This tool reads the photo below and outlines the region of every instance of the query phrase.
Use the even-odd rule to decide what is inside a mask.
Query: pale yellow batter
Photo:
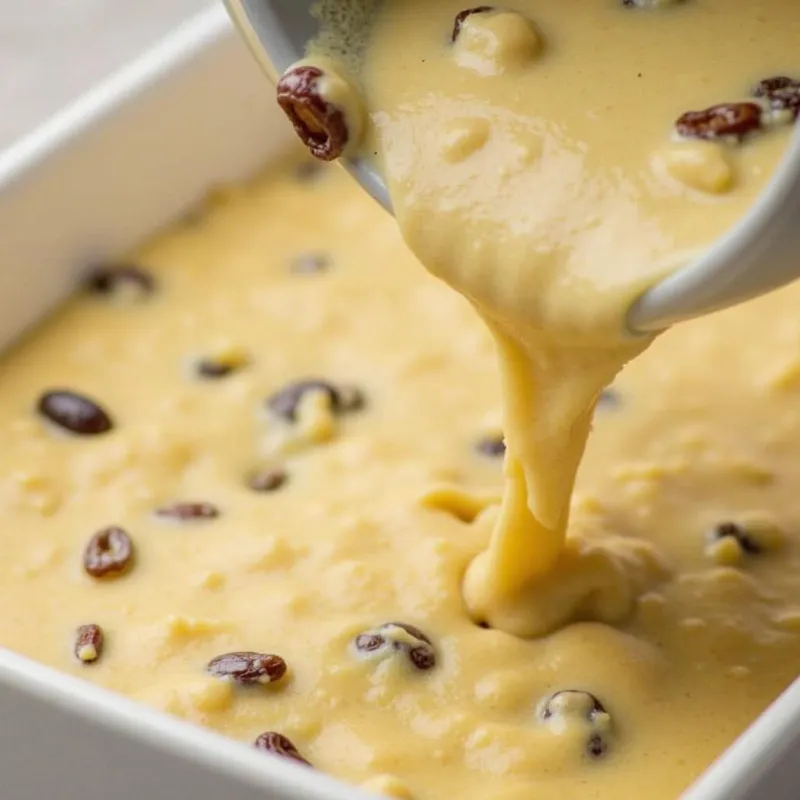
[[[800,287],[791,287],[755,303],[671,330],[624,370],[594,411],[595,427],[571,499],[568,556],[559,554],[564,496],[535,498],[552,505],[555,525],[514,528],[552,546],[557,570],[537,550],[518,565],[535,576],[535,613],[502,615],[553,632],[530,639],[476,625],[462,602],[463,577],[495,532],[503,480],[497,439],[503,425],[494,344],[471,304],[426,274],[400,242],[395,223],[341,173],[298,176],[291,165],[247,187],[217,191],[205,212],[158,237],[130,258],[144,271],[95,275],[88,291],[5,359],[0,397],[1,642],[6,646],[190,720],[295,758],[384,795],[422,800],[537,800],[646,798],[672,800],[795,678],[800,662],[800,497],[796,489],[800,443]],[[780,37],[800,34],[795,13],[775,22],[777,0],[746,5],[770,29],[771,46],[753,49],[753,69],[740,56],[724,58],[707,36],[705,80],[676,77],[653,85],[696,92],[665,112],[662,126],[649,103],[642,105],[642,131],[652,133],[656,167],[641,147],[641,169],[602,184],[630,214],[602,216],[586,253],[618,252],[622,283],[605,287],[576,252],[556,266],[587,279],[563,290],[553,271],[534,296],[506,288],[527,264],[505,212],[475,230],[501,237],[508,260],[489,298],[520,327],[524,302],[561,337],[558,320],[574,321],[575,342],[608,343],[609,363],[629,354],[617,338],[624,297],[659,272],[637,272],[636,248],[692,247],[737,217],[770,170],[786,132],[777,128],[728,150],[683,146],[692,156],[675,161],[668,131],[678,113],[732,98],[727,87],[800,67],[780,60]],[[443,196],[410,192],[398,177],[393,187],[405,233],[437,272],[445,268],[427,249],[441,232],[442,254],[451,254],[453,222],[439,206],[428,219],[414,210]],[[613,42],[612,9],[605,4],[592,29],[570,18],[591,61],[592,96],[603,109],[613,100],[591,32]],[[528,487],[511,450],[504,502],[525,517]],[[581,142],[553,135],[547,146],[585,177]],[[555,43],[559,4],[543,4],[541,59]],[[652,18],[636,8],[638,55],[645,81]],[[704,12],[741,39],[718,3],[704,0]],[[609,154],[634,165],[638,151],[610,139]],[[433,31],[423,26],[403,50],[411,59]],[[677,162],[702,191],[660,171]],[[309,377],[334,384],[303,392],[286,389]],[[576,285],[588,291],[580,318],[570,313]],[[731,166],[730,191],[705,156]],[[100,412],[56,391],[79,393],[103,407]],[[464,159],[446,162],[468,179],[469,146]],[[442,0],[442,20],[451,22],[457,6]],[[376,54],[374,96],[383,97]],[[552,253],[576,241],[549,239]],[[558,395],[535,400],[547,412]],[[658,197],[665,216],[649,216]]]

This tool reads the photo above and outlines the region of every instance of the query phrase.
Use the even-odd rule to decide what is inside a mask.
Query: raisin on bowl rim
[[[342,156],[350,140],[350,132],[344,111],[326,97],[321,85],[325,78],[325,72],[321,67],[311,64],[296,64],[287,69],[277,83],[276,92],[278,104],[291,122],[298,137],[305,144],[312,156],[323,161],[332,161]]]

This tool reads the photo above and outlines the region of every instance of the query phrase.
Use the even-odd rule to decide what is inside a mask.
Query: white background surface
[[[191,14],[212,4],[213,0],[0,0],[0,151],[7,146],[154,42]]]

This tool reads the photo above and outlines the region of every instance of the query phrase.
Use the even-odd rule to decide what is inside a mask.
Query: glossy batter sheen
[[[493,333],[499,355],[507,449],[504,500],[488,549],[466,572],[464,598],[474,618],[518,635],[537,636],[577,617],[618,623],[629,614],[635,596],[664,577],[667,566],[656,551],[635,543],[612,543],[588,555],[580,540],[565,541],[570,493],[590,428],[595,399],[625,363],[645,348],[649,338],[629,336],[624,318],[635,297],[728,229],[746,210],[786,147],[790,124],[735,145],[726,141],[675,141],[674,122],[683,112],[741,99],[760,79],[800,69],[795,45],[800,35],[800,14],[781,0],[631,3],[602,0],[563,2],[515,2],[465,13],[460,0],[394,0],[375,10],[360,50],[360,66],[332,51],[360,79],[374,129],[364,151],[377,154],[403,236],[423,264],[470,300]],[[355,30],[363,15],[354,14],[350,25],[331,14],[341,3],[322,3],[319,12],[327,31],[323,46],[340,30]]]

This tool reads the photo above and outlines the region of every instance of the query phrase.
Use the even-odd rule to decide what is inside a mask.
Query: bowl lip
[[[289,67],[305,55],[305,43],[294,41],[286,34],[286,29],[271,3],[263,0],[223,0],[228,12],[255,59],[274,84]],[[386,182],[369,160],[361,158],[342,158],[338,161],[350,175],[389,213],[394,213]],[[307,8],[312,4],[293,1],[292,9]]]

